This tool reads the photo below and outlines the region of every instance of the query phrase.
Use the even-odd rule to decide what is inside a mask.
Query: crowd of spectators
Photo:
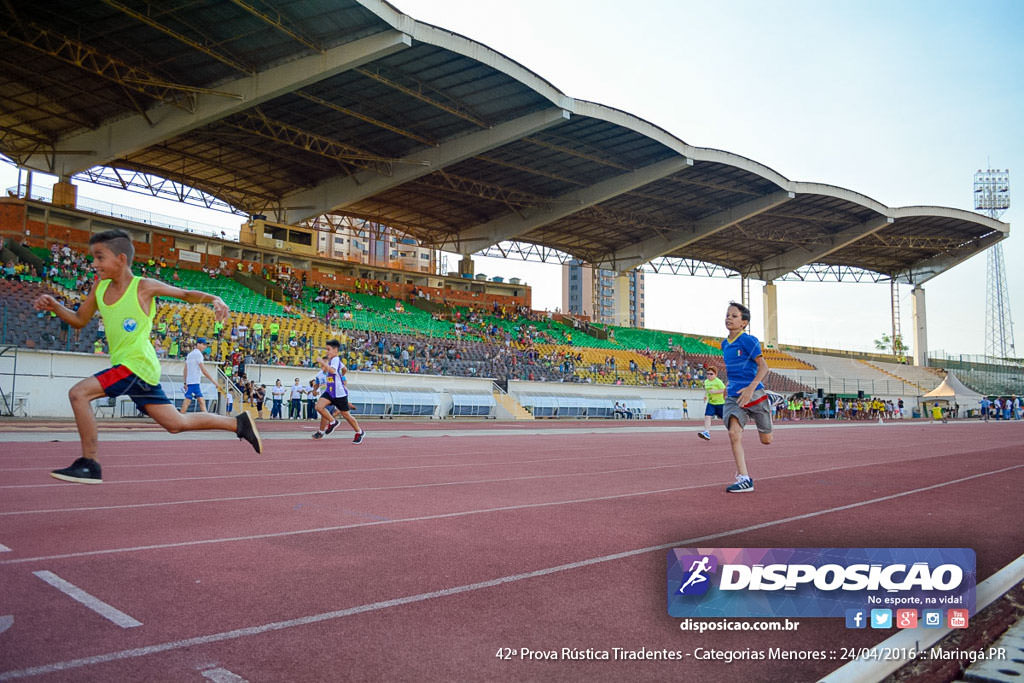
[[[711,361],[692,361],[678,353],[639,351],[647,360],[642,363],[629,359],[627,367],[619,367],[614,356],[606,356],[603,362],[587,362],[580,350],[540,352],[539,346],[565,344],[553,334],[551,313],[493,302],[490,306],[449,306],[443,296],[430,313],[434,320],[450,323],[456,339],[415,335],[389,335],[365,331],[336,332],[343,342],[343,356],[350,369],[371,372],[400,372],[566,382],[605,382],[700,388]],[[170,316],[161,316],[153,329],[153,343],[160,358],[184,358],[197,336],[210,336],[219,343],[207,347],[208,360],[224,363],[227,375],[244,375],[245,364],[280,365],[294,364],[297,355],[301,366],[313,368],[319,349],[314,347],[313,339],[294,329],[280,330],[280,323],[254,324],[252,329],[237,321],[214,324],[213,332],[186,329],[179,309]],[[318,285],[311,301],[328,306],[322,317],[308,307],[305,276],[296,278],[288,270],[264,270],[259,275],[274,280],[284,289],[287,311],[316,318],[333,330],[364,306],[348,292]],[[87,256],[66,245],[53,245],[41,276],[75,284],[67,299],[72,303],[89,291],[95,273]],[[176,282],[179,273],[164,261],[151,259],[138,264],[140,274]],[[389,283],[358,278],[354,284],[355,292],[387,297],[392,293]],[[212,280],[232,274],[226,260],[218,265],[202,269]],[[408,295],[410,301],[430,300],[430,293],[414,287]],[[95,352],[105,352],[103,330],[96,334]],[[403,302],[396,300],[391,315],[400,316],[404,311]],[[572,331],[562,333],[571,347]],[[68,332],[62,324],[58,332],[63,339]],[[581,329],[576,320],[572,329]]]

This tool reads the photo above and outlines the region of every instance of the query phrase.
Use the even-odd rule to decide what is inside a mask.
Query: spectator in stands
[[[197,399],[200,412],[206,412],[206,404],[201,389],[201,380],[204,375],[215,387],[219,386],[216,380],[205,367],[203,353],[207,347],[207,342],[205,338],[197,338],[195,346],[186,357],[186,368],[184,382],[184,388],[185,394],[180,411],[183,415],[187,413],[192,400]]]
[[[262,419],[262,412],[266,396],[266,384],[262,384],[253,390],[253,404],[256,409],[257,417]]]
[[[301,402],[305,393],[305,389],[300,383],[299,378],[295,378],[294,383],[290,389],[289,419],[301,419]]]
[[[272,407],[270,417],[272,419],[282,419],[282,406],[284,397],[286,390],[283,386],[279,378],[270,390],[272,402]]]
[[[117,324],[108,328],[113,367],[77,383],[69,393],[82,447],[82,455],[69,466],[51,473],[57,479],[79,483],[102,483],[101,467],[97,461],[98,435],[91,407],[92,399],[128,394],[139,408],[171,433],[198,430],[217,430],[230,431],[249,442],[258,453],[263,448],[255,423],[246,412],[233,417],[204,414],[180,415],[173,407],[160,386],[161,367],[150,339],[156,298],[160,296],[179,299],[191,303],[212,303],[217,317],[226,318],[230,312],[221,297],[192,290],[187,291],[159,281],[134,276],[131,269],[134,250],[130,235],[119,229],[92,234],[90,248],[99,279],[77,312],[62,306],[51,295],[42,295],[33,302],[37,310],[53,312],[63,321],[77,328],[85,326],[98,310],[101,316]]]

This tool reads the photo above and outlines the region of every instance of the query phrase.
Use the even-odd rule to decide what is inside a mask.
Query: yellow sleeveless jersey
[[[96,290],[96,303],[105,325],[112,365],[123,365],[143,381],[152,385],[158,384],[161,376],[161,367],[150,339],[155,308],[155,302],[151,302],[151,309],[149,315],[143,312],[138,299],[138,287],[142,278],[135,276],[121,298],[112,305],[104,304],[104,296],[112,280],[101,280]]]

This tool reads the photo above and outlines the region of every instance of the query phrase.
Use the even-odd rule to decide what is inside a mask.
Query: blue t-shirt
[[[723,339],[721,346],[728,377],[727,395],[732,396],[738,396],[744,388],[752,382],[757,374],[758,368],[756,358],[762,355],[760,344],[758,339],[747,333],[743,333],[731,343],[727,339]],[[763,389],[763,385],[759,383],[755,389]]]

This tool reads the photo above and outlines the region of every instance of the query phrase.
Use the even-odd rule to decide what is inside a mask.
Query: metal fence
[[[929,354],[929,365],[951,371],[966,385],[982,393],[997,395],[1024,395],[1024,362],[1020,359],[1009,359],[967,354],[948,354],[942,351],[936,351]]]
[[[816,389],[822,389],[825,394],[856,395],[862,390],[866,396],[917,396],[923,393],[917,385],[896,380],[873,380],[837,378],[825,375],[817,376],[802,375],[794,380]]]

